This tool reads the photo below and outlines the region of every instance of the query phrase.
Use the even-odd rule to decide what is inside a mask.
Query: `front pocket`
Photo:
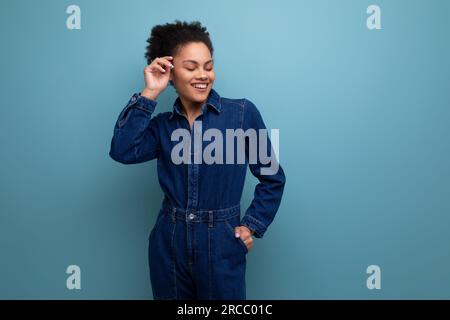
[[[230,224],[228,220],[224,220],[225,224],[226,225],[228,230],[230,231],[232,238],[238,241],[239,244],[240,242],[241,247],[243,247],[245,253],[248,253],[248,249],[246,245],[243,240],[239,237],[240,238],[236,238],[235,235],[234,227]]]

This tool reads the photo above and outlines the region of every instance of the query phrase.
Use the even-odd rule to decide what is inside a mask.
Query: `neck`
[[[180,98],[182,105],[181,107],[183,111],[188,118],[188,119],[193,118],[194,118],[201,113],[201,108],[205,101],[203,102],[196,102],[188,101],[182,97],[180,95]]]

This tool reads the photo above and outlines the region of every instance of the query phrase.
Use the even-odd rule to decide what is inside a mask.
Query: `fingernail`
[[[236,232],[235,235],[236,238],[239,238],[240,236],[240,234]]]

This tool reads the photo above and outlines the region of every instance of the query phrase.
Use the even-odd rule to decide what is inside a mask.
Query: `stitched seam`
[[[176,300],[178,297],[177,287],[176,274],[176,266],[175,268],[176,259],[174,245],[174,238],[176,223],[173,223],[172,233],[171,240],[171,245],[172,263],[172,269],[174,280],[174,284],[173,282],[175,296]]]
[[[266,225],[255,218],[249,215],[246,215],[245,217],[256,224],[267,229],[267,226]]]
[[[148,107],[137,105],[133,105],[132,108],[138,109],[143,111],[149,114],[150,114],[154,111],[149,109],[148,108]]]
[[[208,228],[208,263],[209,281],[209,299],[212,299],[212,264],[211,259],[212,261],[211,250],[211,228]]]
[[[236,209],[240,207],[240,204],[236,205],[226,208],[214,210],[215,209],[201,210],[196,210],[196,213],[203,213],[212,211],[217,212],[221,212],[229,210]],[[175,208],[176,210],[181,212],[185,212],[185,209],[181,208]],[[168,210],[173,210],[174,207],[170,205]]]

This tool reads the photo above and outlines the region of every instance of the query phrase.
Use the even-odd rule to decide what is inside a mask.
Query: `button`
[[[188,216],[190,220],[194,219],[195,217],[196,216],[192,213],[190,214],[188,215],[190,216]]]

